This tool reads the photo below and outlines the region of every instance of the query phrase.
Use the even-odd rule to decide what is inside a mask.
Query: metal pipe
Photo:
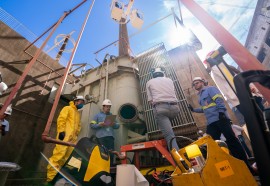
[[[46,81],[40,93],[42,96],[43,92],[43,91],[46,87],[51,76],[52,72],[51,70],[49,75],[50,76],[48,76]]]
[[[240,67],[241,69],[245,71],[252,70],[266,70],[266,69],[248,50],[238,41],[223,27],[193,0],[178,0],[181,1],[191,12],[205,27],[215,38],[224,48],[230,55],[234,60]],[[270,92],[267,88],[263,88],[263,86],[258,86],[258,88],[268,102],[270,102]]]
[[[68,42],[70,37],[70,35],[67,35],[65,38],[63,43],[60,49],[59,50],[59,51],[55,59],[56,59],[57,62],[59,62],[59,61],[62,56]]]
[[[145,27],[134,33],[128,36],[128,40],[129,39],[143,31],[147,29],[161,21],[166,18],[172,15],[172,13],[171,13],[166,16],[161,18]],[[119,41],[119,39],[115,41],[114,41],[111,43],[102,48],[95,52],[94,53],[94,54],[98,54],[99,52],[112,45]]]
[[[108,59],[107,60],[106,74],[105,83],[105,99],[109,98],[108,97],[108,80],[109,66],[110,58]]]
[[[51,127],[52,122],[58,102],[60,98],[61,93],[67,78],[69,70],[70,70],[74,56],[76,52],[77,48],[81,38],[86,25],[88,19],[94,4],[95,0],[93,0],[91,5],[89,9],[83,24],[79,35],[74,47],[69,61],[67,66],[61,83],[57,91],[53,106],[48,119],[45,129],[42,135],[42,140],[47,143],[54,143],[66,145],[71,146],[76,145],[74,144],[65,142],[58,140],[53,139],[48,135]]]
[[[84,64],[80,66],[73,70],[68,73],[71,74],[81,68],[86,66],[86,64]],[[74,66],[73,64],[72,66]]]
[[[44,63],[38,59],[35,61],[37,61],[52,71],[61,77],[62,76],[64,75],[62,74],[61,74],[56,71]],[[26,51],[25,52],[25,53],[32,57],[33,57],[31,54]],[[73,83],[73,81],[69,80],[67,80],[71,83]]]
[[[42,51],[42,50],[46,45],[48,41],[51,37],[55,31],[56,29],[63,20],[67,13],[65,12],[60,18],[57,23],[54,27],[53,29],[42,45],[36,52],[33,58],[31,59],[26,68],[23,72],[23,73],[12,90],[10,94],[4,104],[0,112],[0,115],[3,115],[4,112],[8,106],[11,102],[11,101],[16,94],[22,83],[32,67],[36,61]]]
[[[111,57],[107,58],[109,55],[107,52],[104,58],[103,61],[104,63],[105,59],[107,63],[106,67],[107,65],[106,69],[105,82],[105,86],[104,99],[107,99],[107,95],[108,83],[108,71],[110,58]],[[102,78],[102,77],[101,75],[100,82]]]
[[[181,9],[180,1],[177,0],[178,3],[179,13],[182,23],[183,23],[183,21]]]
[[[136,137],[128,139],[127,142],[129,144],[140,142],[148,140],[147,139],[147,135],[143,135],[145,136]]]
[[[109,60],[107,60],[106,74],[105,83],[105,94],[104,98],[107,99],[108,98],[107,96],[108,92],[107,94],[108,90],[108,72],[109,64]]]
[[[29,48],[42,37],[50,30],[57,24],[59,23],[57,22],[55,23],[42,34],[36,39],[28,46],[24,49],[24,52]],[[62,21],[70,14],[84,3],[88,0],[84,0],[75,7],[71,10],[64,12],[65,14],[65,16]]]

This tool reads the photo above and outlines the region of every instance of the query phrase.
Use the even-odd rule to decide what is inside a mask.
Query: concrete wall
[[[39,177],[40,178],[45,177],[46,169],[47,164],[41,156],[40,152],[44,152],[48,156],[50,156],[54,145],[44,143],[41,139],[41,135],[45,127],[52,105],[53,104],[48,103],[49,94],[54,83],[59,83],[60,77],[63,72],[64,67],[45,54],[43,52],[38,59],[52,68],[50,69],[38,62],[36,62],[30,71],[12,102],[13,111],[12,116],[8,119],[10,123],[10,131],[0,140],[0,162],[5,161],[18,163],[23,168],[19,171],[9,173],[8,178],[6,173],[0,174],[0,185],[4,184],[7,176],[6,185],[13,185],[26,184],[25,179]],[[31,57],[23,51],[30,43],[3,23],[0,21],[0,71],[3,77],[3,81],[9,86],[8,91],[0,97],[0,102],[4,102],[24,70]],[[67,103],[61,101],[55,115],[56,117],[63,106]],[[51,136],[55,137],[55,118],[52,125]],[[33,55],[37,49],[35,46],[26,51]],[[51,69],[53,69],[58,73],[52,73],[49,79],[48,79]],[[38,180],[37,183],[42,183],[43,180]],[[35,183],[32,179],[29,183]],[[48,81],[45,87],[45,85],[47,78]],[[12,180],[16,177],[17,181]]]

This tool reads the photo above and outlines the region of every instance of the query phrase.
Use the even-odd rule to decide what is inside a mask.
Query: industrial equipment
[[[255,70],[243,72],[235,77],[234,80],[235,85],[238,98],[239,98],[241,110],[243,115],[244,115],[252,146],[257,165],[258,166],[259,174],[262,185],[270,185],[270,179],[269,175],[270,169],[270,127],[269,123],[270,109],[266,109],[262,112],[257,106],[256,102],[252,96],[251,92],[249,90],[249,84],[253,82],[254,83],[258,83],[266,88],[270,89],[270,71]]]
[[[120,24],[125,24],[129,21],[129,17],[132,25],[132,26],[138,29],[140,29],[143,24],[144,20],[143,19],[143,15],[139,10],[135,9],[131,10],[134,3],[134,0],[130,0],[128,4],[126,5],[122,2],[117,0],[113,0],[111,4],[111,18]]]
[[[144,22],[143,19],[143,14],[136,9],[134,10],[132,10],[130,17],[130,19],[132,26],[138,29],[140,29],[142,26]]]
[[[110,175],[110,159],[108,150],[98,142],[98,141],[95,137],[87,138],[86,137],[79,140],[70,156],[66,162],[63,166],[58,172],[59,172],[55,177],[52,182],[55,183],[59,179],[63,178],[63,175],[69,179],[77,185],[105,185],[110,186],[114,185],[112,179]]]
[[[192,164],[188,161],[191,161],[186,156],[188,148],[194,145],[198,145],[199,147],[206,148],[207,154],[204,158],[206,162],[202,161],[200,169],[195,170],[182,172],[178,166],[177,166],[172,176],[173,185],[185,185],[188,183],[192,186],[222,186],[235,185],[258,186],[255,180],[247,167],[244,162],[235,158],[223,151],[213,139],[209,136],[205,136],[194,142],[188,146],[179,150],[178,152],[185,161],[190,168],[192,168]]]
[[[224,61],[223,56],[227,54],[227,53],[223,47],[221,45],[217,50],[210,52],[208,56],[207,57],[206,61],[211,65],[209,66],[214,66],[216,65],[219,70],[222,74],[234,92],[235,92],[235,87],[233,82],[233,78],[236,73],[232,72],[226,62]]]

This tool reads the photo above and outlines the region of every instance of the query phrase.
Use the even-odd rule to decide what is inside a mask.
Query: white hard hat
[[[106,105],[110,105],[111,107],[112,104],[110,100],[109,99],[105,99],[102,104],[102,106]]]
[[[8,115],[11,115],[12,114],[12,110],[11,105],[9,105],[4,113]]]
[[[201,130],[198,131],[199,134],[203,134],[204,132]]]
[[[10,115],[12,114],[12,109],[10,104],[6,109],[5,113],[4,111],[5,114]],[[2,108],[4,104],[2,103],[0,103],[0,110]]]
[[[162,67],[158,67],[156,68],[151,70],[152,74],[154,78],[159,77],[164,77],[165,69]]]
[[[83,100],[85,103],[86,101],[83,96],[79,95],[75,97],[74,100],[74,101],[79,100]]]
[[[162,68],[158,67],[157,69],[156,67],[154,73],[160,72],[164,73],[164,70]]]
[[[3,92],[4,93],[8,88],[8,86],[3,82],[1,82],[0,85],[0,94],[1,96]]]
[[[201,77],[194,77],[193,81],[192,82],[196,81],[200,81],[204,82],[204,79]]]
[[[153,73],[163,73],[164,75],[164,69],[160,67],[156,68],[155,68]]]

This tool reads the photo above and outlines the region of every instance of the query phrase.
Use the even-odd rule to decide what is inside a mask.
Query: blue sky
[[[72,63],[87,63],[96,66],[100,65],[95,61],[95,57],[101,62],[106,53],[117,55],[118,45],[114,45],[104,50],[97,55],[94,55],[94,52],[100,49],[118,39],[118,24],[110,18],[110,0],[96,0],[74,59]],[[0,0],[0,7],[7,12],[37,36],[39,36],[62,16],[63,12],[72,9],[83,0],[28,0],[24,1],[20,0]],[[236,0],[232,1],[222,0],[197,0],[198,4],[200,5],[212,16],[228,30],[243,44],[245,41],[256,5],[257,0]],[[145,50],[150,48],[159,43],[163,42],[168,50],[177,47],[183,39],[183,36],[175,26],[173,17],[171,16],[131,38],[130,41],[131,49],[135,55]],[[171,12],[172,6],[178,16],[179,14],[177,0],[135,0],[133,7],[144,13],[144,27],[167,15]],[[212,50],[217,48],[219,45],[211,35],[185,7],[181,4],[184,24],[195,33],[202,43],[203,49],[197,52],[202,61],[207,53]],[[49,46],[44,50],[47,50],[54,45],[55,37],[60,34],[67,34],[74,31],[73,38],[76,40],[87,12],[92,1],[88,0],[86,3],[67,17],[59,27],[49,42]],[[132,34],[138,31],[128,23],[128,33]],[[65,53],[64,58],[68,61],[70,53]],[[121,0],[127,4],[129,0]],[[18,27],[24,27],[20,25],[15,27],[19,30]],[[54,56],[55,54],[49,53]]]

